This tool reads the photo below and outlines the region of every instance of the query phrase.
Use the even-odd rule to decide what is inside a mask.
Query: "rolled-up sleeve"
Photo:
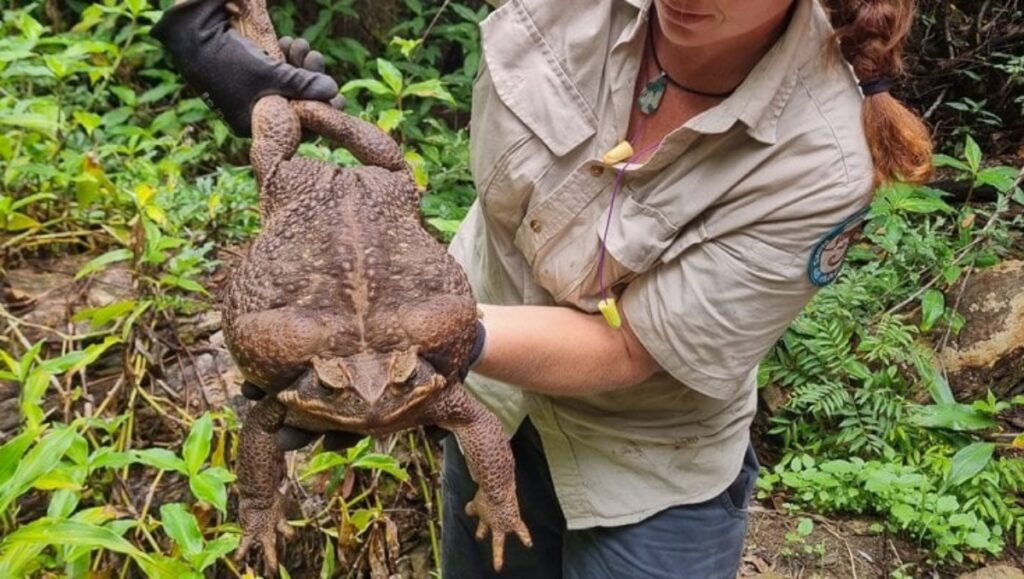
[[[789,252],[746,233],[738,233],[694,245],[670,261],[662,263],[631,282],[622,295],[622,307],[629,325],[642,344],[665,371],[687,386],[705,395],[720,399],[732,398],[744,384],[746,378],[816,291],[806,275],[806,262],[809,251]]]

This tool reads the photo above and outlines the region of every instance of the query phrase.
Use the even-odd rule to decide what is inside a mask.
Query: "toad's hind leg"
[[[508,440],[499,420],[474,399],[459,385],[452,385],[437,399],[430,416],[437,425],[454,433],[465,455],[470,474],[479,487],[474,499],[466,506],[466,513],[479,518],[476,538],[482,541],[490,532],[494,569],[500,571],[503,565],[505,537],[514,533],[527,548],[532,545],[530,534],[521,518],[516,491],[514,459]]]

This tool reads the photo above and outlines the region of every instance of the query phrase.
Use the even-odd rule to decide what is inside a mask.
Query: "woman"
[[[505,422],[516,456],[520,503],[534,542],[531,550],[508,540],[503,573],[491,571],[489,546],[474,539],[475,520],[461,511],[475,490],[452,437],[445,443],[443,566],[445,578],[735,578],[742,552],[748,502],[758,470],[748,436],[756,405],[756,364],[816,291],[837,275],[850,235],[858,229],[874,188],[894,176],[921,181],[930,174],[930,139],[922,123],[886,93],[900,69],[900,49],[913,15],[909,0],[858,0],[843,3],[834,14],[838,33],[814,0],[510,0],[482,23],[484,62],[473,90],[471,160],[479,197],[451,246],[480,302],[487,340],[466,385]],[[598,310],[602,297],[615,302],[608,315],[622,327],[614,330]]]
[[[509,0],[482,24],[484,60],[473,92],[472,167],[479,197],[452,245],[480,300],[486,339],[466,386],[503,420],[516,456],[520,504],[534,544],[475,540],[476,519],[462,512],[476,490],[454,439],[445,441],[443,571],[445,578],[732,578],[739,566],[746,526],[746,507],[758,471],[748,432],[756,405],[756,365],[817,289],[833,280],[876,186],[895,177],[921,182],[930,174],[930,141],[924,125],[886,92],[901,69],[901,47],[914,14],[911,0],[836,0],[831,19],[815,0]],[[210,97],[239,134],[248,132],[248,109],[263,93],[328,100],[335,88],[326,78],[270,61],[227,29],[223,0],[190,1],[167,13],[158,31],[189,80]],[[505,549],[502,573],[491,570],[492,548]],[[318,68],[306,45],[294,51],[307,68]],[[282,447],[295,448],[312,438],[296,432]]]

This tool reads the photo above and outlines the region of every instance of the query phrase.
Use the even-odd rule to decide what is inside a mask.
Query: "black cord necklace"
[[[646,115],[652,115],[660,105],[666,89],[669,83],[681,90],[688,93],[708,98],[720,99],[729,97],[735,92],[736,88],[725,92],[715,93],[701,91],[684,85],[670,76],[661,64],[658,56],[654,39],[654,27],[655,15],[649,16],[649,29],[647,37],[647,44],[659,73],[645,85],[638,97],[637,104],[641,112]]]

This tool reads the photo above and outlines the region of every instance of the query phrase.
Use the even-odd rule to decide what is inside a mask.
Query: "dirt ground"
[[[937,568],[927,562],[927,552],[918,549],[908,540],[876,531],[871,527],[875,521],[868,519],[834,520],[811,514],[788,515],[756,504],[752,505],[745,553],[739,577],[770,579],[860,579],[895,578],[1024,579],[1024,555],[1009,549],[999,561],[979,561],[959,568],[947,566]],[[810,518],[814,525],[813,531],[805,537],[796,532],[801,518]],[[967,572],[979,563],[987,563],[986,567],[972,573]]]

